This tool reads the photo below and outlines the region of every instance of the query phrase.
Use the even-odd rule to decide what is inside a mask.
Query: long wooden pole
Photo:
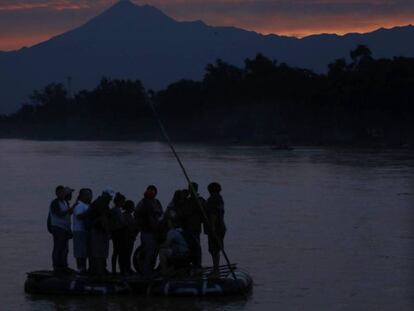
[[[151,98],[148,98],[149,104],[157,121],[163,135],[165,139],[176,159],[185,177],[190,189],[192,195],[196,200],[198,206],[204,218],[204,221],[209,230],[209,233],[214,232],[211,230],[211,226],[209,222],[203,206],[198,197],[197,191],[194,187],[190,178],[168,134],[156,109]],[[233,265],[232,265],[221,241],[214,233],[213,238],[219,243],[220,249],[226,261],[227,265],[241,292],[245,294],[240,285],[236,276]]]

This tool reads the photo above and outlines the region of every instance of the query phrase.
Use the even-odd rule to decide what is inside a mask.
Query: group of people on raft
[[[107,260],[109,256],[110,239],[113,245],[112,263],[112,273],[116,274],[118,265],[122,275],[129,275],[134,273],[131,267],[131,259],[136,238],[140,234],[141,246],[140,273],[145,277],[151,277],[157,273],[154,268],[159,257],[160,274],[170,274],[180,268],[188,268],[192,271],[200,271],[201,267],[202,252],[200,244],[200,236],[203,228],[208,237],[208,246],[213,262],[213,270],[211,277],[219,277],[220,253],[226,231],[224,220],[224,202],[222,197],[220,184],[214,182],[208,185],[209,198],[205,200],[198,193],[198,184],[191,183],[188,189],[177,190],[165,211],[157,197],[157,188],[153,185],[148,186],[142,198],[137,205],[122,194],[111,189],[104,190],[101,195],[94,200],[92,190],[87,188],[80,189],[76,201],[71,205],[74,190],[69,187],[57,186],[55,191],[56,197],[51,203],[47,222],[49,231],[53,237],[53,268],[56,273],[74,273],[68,266],[69,240],[73,238],[73,252],[76,259],[78,273],[103,276],[109,273],[107,269]]]

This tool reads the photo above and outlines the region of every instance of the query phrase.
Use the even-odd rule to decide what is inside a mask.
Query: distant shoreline
[[[276,152],[291,151],[306,148],[322,148],[333,149],[368,150],[401,150],[414,151],[414,145],[401,145],[391,144],[387,145],[383,144],[343,143],[330,144],[304,143],[295,144],[289,145],[289,148],[274,149],[275,153]],[[150,143],[155,143],[166,144],[166,141],[162,140],[140,140],[131,138],[127,139],[88,138],[70,137],[60,139],[52,138],[38,138],[16,137],[0,137],[0,141],[11,140],[15,140],[35,142],[112,142],[119,142]],[[229,147],[253,147],[273,149],[276,146],[268,143],[263,143],[263,144],[252,142],[218,142],[206,141],[184,140],[173,140],[174,144],[179,145],[192,144],[190,145]]]
[[[349,53],[353,62],[349,63],[344,59],[339,59],[329,65],[329,72],[323,75],[299,68],[290,67],[259,54],[253,59],[246,59],[243,69],[219,60],[206,66],[206,72],[202,81],[180,80],[157,92],[146,89],[140,80],[124,80],[103,78],[97,86],[90,90],[81,90],[74,94],[62,84],[53,83],[40,90],[35,90],[19,111],[11,115],[0,117],[0,137],[34,140],[131,141],[163,141],[163,136],[157,124],[160,118],[173,141],[187,143],[273,146],[273,149],[287,150],[296,145],[384,149],[391,148],[413,149],[414,143],[414,94],[411,89],[414,76],[414,58],[375,59],[367,46],[359,46]]]

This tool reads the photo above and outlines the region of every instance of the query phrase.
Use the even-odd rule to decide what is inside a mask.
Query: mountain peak
[[[162,11],[155,7],[150,5],[137,5],[132,2],[129,0],[120,0],[106,11],[103,13],[112,13],[119,12],[123,14],[133,13],[138,14],[136,13],[147,14],[157,14],[161,16],[167,17],[169,17],[162,12]]]
[[[129,9],[137,6],[129,0],[119,0],[118,2],[111,7],[111,9],[118,8],[124,8]]]
[[[134,27],[138,25],[146,25],[147,27],[151,27],[151,25],[167,25],[172,22],[174,22],[174,20],[155,7],[148,5],[137,5],[129,0],[121,0],[86,24],[90,26],[93,25],[106,28],[116,25],[128,25],[128,27]]]

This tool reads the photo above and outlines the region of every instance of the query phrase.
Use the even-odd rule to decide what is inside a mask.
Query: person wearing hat
[[[109,253],[110,230],[109,225],[110,204],[116,192],[109,188],[102,192],[102,194],[90,205],[88,221],[90,225],[90,238],[89,240],[90,244],[89,251],[90,249],[89,258],[90,270],[91,274],[101,276],[107,274],[106,263]]]
[[[69,251],[68,242],[72,237],[71,224],[71,215],[73,211],[73,207],[71,209],[67,200],[73,191],[73,189],[59,185],[55,190],[56,198],[51,202],[48,217],[48,228],[53,237],[53,244],[52,259],[54,271],[60,273],[69,272],[67,256]]]

